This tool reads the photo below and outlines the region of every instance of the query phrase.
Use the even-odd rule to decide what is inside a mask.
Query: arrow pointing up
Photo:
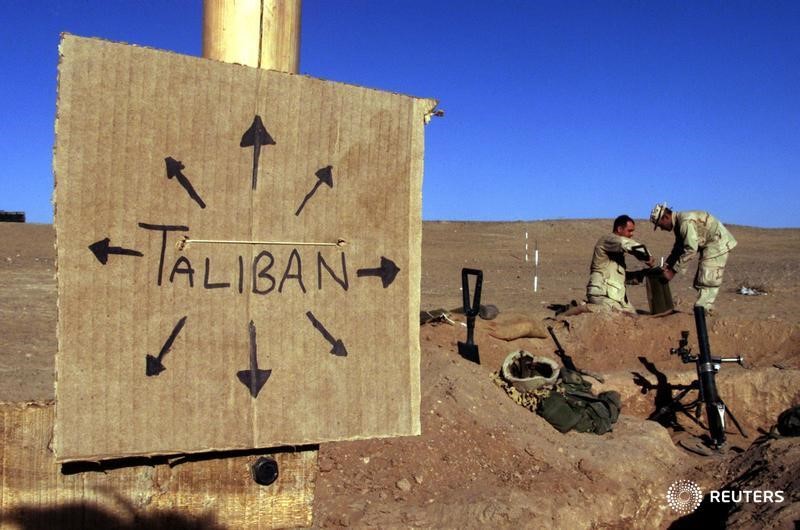
[[[262,370],[258,368],[257,357],[256,328],[252,319],[249,323],[250,347],[250,369],[237,372],[237,377],[249,390],[252,397],[256,398],[260,391],[271,375],[271,370]]]
[[[387,288],[394,280],[400,270],[393,261],[382,256],[381,258],[380,267],[376,268],[357,269],[357,277],[372,276],[379,276],[382,282],[383,288]]]
[[[295,213],[298,217],[306,203],[315,193],[320,186],[324,184],[331,188],[333,187],[333,183],[332,166],[329,165],[316,171],[315,174],[318,180],[315,183],[312,189],[307,193],[299,207]]]
[[[181,161],[176,160],[171,157],[166,157],[165,159],[167,176],[168,179],[176,178],[181,185],[187,192],[192,199],[202,208],[206,208],[206,205],[196,192],[191,183],[186,176],[183,175],[182,170],[186,168]]]
[[[92,244],[88,247],[92,252],[100,263],[104,265],[107,263],[109,254],[135,256],[140,257],[144,255],[140,252],[135,250],[109,246],[110,242],[110,238],[105,238]]]
[[[252,185],[252,189],[256,190],[259,161],[261,146],[266,145],[275,145],[276,143],[272,138],[266,129],[260,116],[256,114],[252,124],[243,135],[240,143],[240,147],[253,147],[253,162]]]

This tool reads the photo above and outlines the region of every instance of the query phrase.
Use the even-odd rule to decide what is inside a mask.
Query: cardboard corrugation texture
[[[225,458],[190,461],[171,466],[164,462],[135,463],[106,469],[88,468],[89,472],[63,473],[48,446],[52,436],[54,409],[52,403],[0,404],[0,452],[2,464],[2,491],[0,495],[0,528],[57,528],[62,530],[85,528],[198,528],[210,529],[239,528],[265,529],[309,526],[311,522],[318,451],[281,452],[270,455],[278,464],[278,479],[268,487],[257,485],[250,476],[250,466],[257,456],[229,456]]]
[[[55,446],[58,461],[290,445],[420,433],[419,351],[418,322],[420,276],[423,121],[436,102],[306,77],[249,68],[66,34],[62,40],[54,162],[59,306]],[[275,144],[260,146],[256,190],[251,189],[255,147],[241,147],[239,141],[258,115]],[[253,321],[257,369],[272,371],[255,398],[236,373],[254,368],[249,322]],[[184,237],[203,240],[291,242],[287,245],[191,243],[181,251],[176,244]],[[401,269],[386,288],[377,272],[384,257]],[[109,237],[109,255],[104,266],[88,246]],[[166,176],[166,157],[180,161],[185,182]],[[166,369],[155,375],[145,375],[145,355],[158,358]],[[332,187],[318,180],[317,172],[331,165]],[[330,354],[338,339],[345,345],[347,356]],[[340,238],[348,242],[342,247],[293,244],[337,242]]]

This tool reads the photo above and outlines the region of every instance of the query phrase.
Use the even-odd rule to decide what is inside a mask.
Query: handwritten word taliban
[[[263,249],[247,264],[249,269],[246,273],[244,256],[237,255],[235,261],[236,272],[232,276],[212,278],[212,260],[206,256],[202,265],[202,288],[207,289],[237,289],[240,294],[247,289],[254,294],[267,295],[275,291],[282,293],[290,281],[294,282],[303,293],[307,292],[303,274],[303,264],[300,253],[297,248],[291,248],[284,266],[279,268],[275,254]],[[197,266],[186,256],[178,256],[170,267],[166,262],[167,234],[174,231],[189,232],[188,226],[139,223],[140,227],[148,230],[161,231],[162,239],[157,277],[157,285],[162,286],[165,281],[176,283],[183,279],[190,288],[200,285]],[[317,288],[322,289],[324,270],[331,279],[345,291],[349,290],[349,283],[345,253],[340,250],[340,264],[337,271],[323,257],[322,252],[318,251],[316,256]],[[389,258],[381,257],[380,267],[357,269],[357,277],[375,276],[380,278],[385,289],[392,283],[400,269]],[[245,286],[248,271],[251,281]]]

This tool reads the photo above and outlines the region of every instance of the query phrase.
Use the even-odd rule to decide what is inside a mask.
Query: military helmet
[[[657,227],[658,223],[663,215],[666,209],[670,209],[666,202],[662,202],[655,205],[651,211],[650,217],[650,221],[654,226],[654,231]]]

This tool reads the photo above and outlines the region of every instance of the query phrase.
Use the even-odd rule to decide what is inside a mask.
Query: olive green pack
[[[565,369],[561,372],[563,392],[554,391],[539,403],[537,413],[562,433],[574,430],[581,432],[591,432],[597,434],[603,434],[612,430],[612,425],[617,421],[621,407],[620,395],[615,391],[605,391],[595,396],[591,391],[591,383],[582,378],[577,372]]]

